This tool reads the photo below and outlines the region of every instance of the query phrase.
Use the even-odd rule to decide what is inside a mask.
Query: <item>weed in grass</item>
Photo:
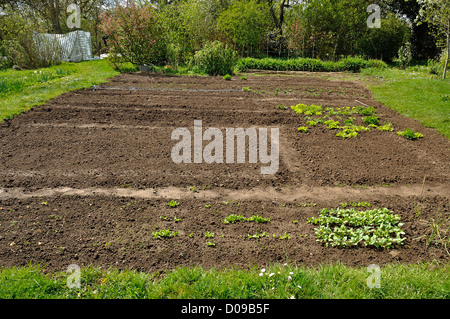
[[[415,239],[426,238],[426,244],[429,245],[441,246],[450,255],[448,248],[450,245],[450,216],[445,218],[440,211],[440,207],[437,208],[436,218],[432,218],[428,221],[426,221],[429,227],[424,235]]]

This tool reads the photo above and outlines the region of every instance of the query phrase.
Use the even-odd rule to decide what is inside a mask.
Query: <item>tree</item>
[[[439,49],[436,45],[435,35],[431,31],[432,26],[427,22],[423,20],[419,22],[417,19],[423,6],[418,0],[378,0],[378,4],[382,7],[383,11],[390,12],[398,16],[407,21],[411,24],[411,35],[409,40],[411,44],[411,48],[414,60],[426,60],[430,58],[434,58],[439,52]]]
[[[266,6],[262,3],[258,3],[254,0],[246,1],[241,0],[233,3],[232,5],[222,12],[218,19],[217,30],[224,32],[229,37],[236,47],[242,50],[258,50],[268,30],[268,11]]]
[[[450,1],[446,0],[418,0],[423,6],[420,12],[420,18],[428,22],[435,27],[435,33],[439,39],[446,39],[439,41],[439,45],[445,48],[446,53],[446,57],[443,74],[442,78],[445,79],[447,71],[450,53]]]

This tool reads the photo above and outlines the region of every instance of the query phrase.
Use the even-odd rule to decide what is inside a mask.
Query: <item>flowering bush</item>
[[[118,58],[123,62],[130,62],[137,65],[152,64],[161,61],[164,57],[164,45],[162,29],[158,22],[158,17],[156,12],[152,7],[147,5],[141,6],[134,3],[125,7],[121,6],[117,6],[113,9],[101,15],[101,29],[108,37],[108,47],[112,58]]]

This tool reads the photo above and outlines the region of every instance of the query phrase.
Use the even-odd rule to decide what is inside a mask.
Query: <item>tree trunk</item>
[[[52,24],[52,28],[55,33],[61,34],[63,33],[60,22],[60,5],[59,0],[54,0],[52,1],[51,1],[49,11]]]

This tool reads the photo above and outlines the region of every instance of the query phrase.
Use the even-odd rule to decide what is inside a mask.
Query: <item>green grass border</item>
[[[74,283],[74,273],[68,272],[44,273],[44,267],[37,265],[0,269],[0,299],[175,299],[450,299],[450,263],[441,264],[427,262],[408,265],[394,264],[380,266],[380,288],[369,288],[367,283],[371,275],[366,267],[350,267],[337,263],[313,267],[273,264],[264,269],[254,266],[249,269],[227,268],[223,269],[195,267],[181,267],[163,274],[158,272],[147,273],[130,270],[120,271],[116,269],[101,270],[97,267],[82,267],[80,274],[80,288],[69,288],[68,284]]]

